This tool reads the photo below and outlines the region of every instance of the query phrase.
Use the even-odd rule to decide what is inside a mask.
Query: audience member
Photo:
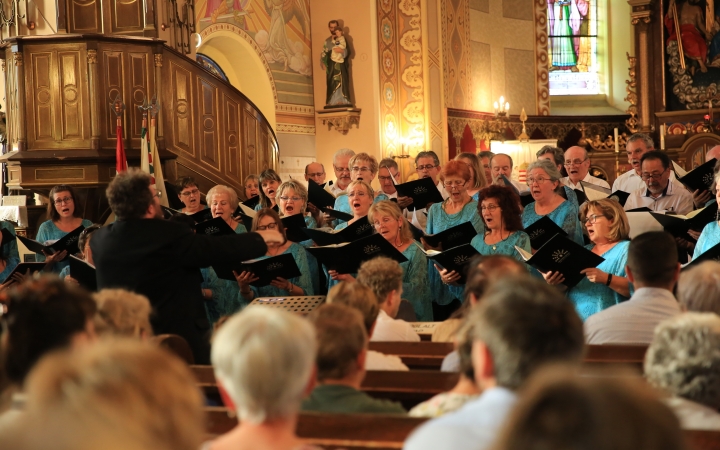
[[[474,371],[472,363],[472,341],[468,336],[470,327],[466,325],[458,337],[457,352],[459,359],[459,379],[457,383],[450,391],[439,394],[424,402],[417,405],[409,411],[409,415],[413,417],[429,417],[434,418],[459,409],[468,402],[474,400],[481,392],[474,380]]]
[[[581,225],[578,219],[578,208],[576,201],[566,200],[558,192],[564,189],[560,181],[561,175],[553,163],[543,159],[539,159],[529,165],[527,172],[527,181],[531,194],[535,201],[525,206],[522,215],[522,222],[525,229],[546,215],[567,233],[568,238],[579,244],[584,244]]]
[[[203,303],[202,280],[196,269],[216,264],[231,264],[263,255],[267,250],[266,241],[275,244],[283,242],[282,236],[275,230],[224,236],[209,236],[197,235],[184,224],[159,219],[162,215],[157,193],[149,175],[138,170],[128,170],[117,175],[108,186],[106,193],[111,208],[117,217],[117,221],[95,232],[91,241],[91,246],[97,271],[98,288],[122,288],[147,296],[156,314],[151,319],[154,331],[159,334],[177,334],[185,338],[192,349],[197,364],[209,364],[209,343],[207,338],[210,328]]]
[[[467,187],[469,195],[476,201],[478,201],[478,192],[490,184],[492,180],[485,178],[485,173],[481,166],[480,159],[473,153],[462,152],[458,154],[454,159],[457,161],[465,162],[469,167],[471,174]]]
[[[135,449],[142,450],[197,450],[205,434],[202,395],[195,386],[196,381],[186,365],[162,349],[134,340],[110,341],[95,344],[81,351],[65,351],[45,357],[32,372],[27,383],[27,410],[22,420],[21,431],[27,450],[38,450],[51,448],[55,450]]]
[[[565,185],[576,190],[584,191],[581,181],[605,188],[610,190],[610,185],[604,180],[590,175],[589,170],[591,165],[588,153],[585,148],[578,146],[572,146],[564,154],[564,166],[568,174],[567,177],[561,178],[561,182]]]
[[[374,399],[359,390],[366,371],[365,361],[368,349],[367,318],[364,319],[357,309],[341,304],[324,304],[312,312],[309,317],[316,330],[318,347],[317,360],[317,385],[309,396],[302,404],[302,410],[307,411],[350,414],[357,413],[404,414],[405,410],[400,404],[384,400]],[[360,286],[357,282],[352,285]]]
[[[673,294],[673,290],[678,279],[681,267],[677,260],[677,248],[672,236],[665,232],[648,232],[635,237],[629,244],[626,272],[628,280],[634,285],[635,292],[630,299],[590,316],[585,323],[585,332],[588,344],[650,344],[655,326],[664,319],[673,317],[681,313],[681,308]]]
[[[666,401],[681,421],[683,429],[702,429],[720,431],[720,316],[712,313],[697,313],[689,312],[663,322],[656,327],[653,340],[646,354],[644,367],[647,380],[654,386],[668,393],[671,397]]]
[[[665,152],[658,151],[651,151],[644,154],[641,158],[641,178],[644,183],[642,187],[631,192],[624,206],[625,211],[645,207],[657,212],[667,212],[675,214],[684,215],[690,212],[694,209],[692,196],[680,182],[669,178],[672,172],[670,159]]]
[[[629,281],[626,276],[626,269],[630,228],[626,214],[618,202],[608,199],[585,202],[581,210],[581,219],[591,243],[584,247],[605,259],[598,266],[582,270],[586,276],[576,285],[569,289],[567,296],[574,304],[581,318],[585,320],[592,315],[609,307],[627,300],[630,295]],[[560,272],[552,272],[542,273],[548,283],[555,285],[564,282],[564,277]]]
[[[343,281],[330,289],[326,298],[327,304],[343,304],[359,311],[362,316],[365,330],[368,340],[371,339],[375,328],[380,310],[380,306],[376,297],[372,289],[364,284]],[[404,364],[398,356],[390,355],[386,355],[376,351],[368,350],[365,356],[365,370],[378,370],[409,371],[408,367]]]
[[[714,261],[705,261],[696,266],[682,271],[679,278],[676,293],[678,301],[686,311],[701,312],[710,312],[720,315],[720,262]]]
[[[399,310],[402,299],[403,289],[403,270],[397,262],[389,258],[379,257],[362,263],[358,271],[357,282],[371,289],[379,303],[379,313],[371,336],[369,341],[409,341],[416,342],[420,341],[420,337],[409,323],[395,318]]]
[[[175,183],[175,188],[178,194],[178,197],[184,206],[181,211],[182,213],[189,214],[194,214],[208,207],[201,203],[201,194],[198,186],[194,178],[189,176],[179,178]]]
[[[231,317],[218,331],[213,340],[212,361],[217,381],[227,406],[238,415],[239,423],[235,428],[205,445],[204,450],[242,449],[297,450],[305,448],[295,432],[298,412],[303,398],[311,392],[315,384],[314,373],[317,344],[314,329],[308,321],[292,313],[272,308],[252,307]]]
[[[304,175],[306,182],[312,180],[319,185],[324,186],[326,177],[326,173],[323,164],[316,162],[306,165]]]
[[[277,211],[278,209],[276,200],[277,190],[282,181],[279,175],[272,169],[265,169],[259,176],[258,180],[260,187],[259,195],[260,199],[259,203],[255,206],[255,210],[258,211],[264,208],[271,208]],[[238,206],[234,206],[233,210]]]
[[[526,276],[507,278],[492,284],[479,305],[471,310],[467,322],[471,329],[469,337],[472,341],[472,357],[475,380],[482,393],[478,399],[466,403],[461,409],[425,423],[408,438],[403,447],[407,450],[450,448],[458,450],[467,449],[487,449],[494,442],[501,428],[517,401],[517,391],[529,377],[545,364],[553,362],[579,363],[583,352],[583,338],[582,323],[571,303],[546,283]]]
[[[9,390],[4,394],[12,396],[10,410],[0,417],[0,430],[14,421],[24,407],[24,397],[25,381],[29,372],[43,356],[54,350],[69,347],[82,347],[96,338],[93,320],[96,312],[96,305],[89,293],[77,287],[65,283],[56,277],[47,275],[35,280],[29,280],[15,288],[3,292],[3,301],[7,306],[7,313],[0,316],[2,320],[3,335],[0,345],[1,360],[0,367],[3,371],[3,377],[9,385]]]
[[[97,308],[97,313],[95,319],[95,327],[98,334],[130,337],[145,340],[153,335],[152,327],[150,323],[151,307],[149,300],[145,296],[121,289],[105,289],[93,295]]]
[[[41,243],[58,240],[81,226],[86,227],[93,225],[91,221],[82,218],[82,211],[78,202],[76,203],[77,198],[76,190],[70,185],[57,185],[51,189],[49,195],[50,201],[47,207],[47,217],[50,218],[39,226],[35,240]],[[36,255],[36,260],[40,262],[46,261],[45,272],[51,271],[59,274],[69,264],[67,250],[52,254],[48,253]]]
[[[530,380],[508,421],[495,448],[499,450],[537,450],[560,449],[609,450],[682,450],[686,448],[683,435],[677,419],[667,407],[660,402],[655,393],[640,381],[632,378],[579,376],[569,367],[554,367],[542,371]]]

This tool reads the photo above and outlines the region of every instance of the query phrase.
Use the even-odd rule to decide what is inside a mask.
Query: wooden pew
[[[306,412],[299,415],[297,434],[308,443],[321,446],[327,449],[401,449],[403,443],[413,430],[427,419],[398,416],[363,414],[331,414]],[[683,430],[689,450],[720,450],[720,431]],[[227,432],[237,424],[237,419],[228,417],[226,408],[206,408],[207,418],[207,430],[210,435],[219,435]]]
[[[440,393],[450,390],[457,382],[459,377],[459,373],[445,373],[437,371],[368,371],[361,387],[362,391],[375,398],[392,400],[402,403],[406,409],[410,409],[416,405]],[[190,366],[201,389],[212,404],[221,404],[212,366]]]
[[[634,372],[642,374],[645,354],[648,347],[647,345],[587,345],[583,365],[595,369],[600,368],[604,369],[629,368]]]

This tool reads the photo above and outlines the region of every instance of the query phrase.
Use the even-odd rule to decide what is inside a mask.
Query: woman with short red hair
[[[479,235],[484,233],[484,226],[481,218],[477,213],[477,202],[472,199],[467,191],[471,175],[469,167],[466,163],[459,161],[450,161],[442,167],[440,177],[446,190],[451,195],[441,203],[435,203],[429,208],[426,229],[426,234],[436,234],[457,225],[470,221]],[[441,321],[448,317],[460,304],[460,300],[455,298],[443,283],[441,277],[447,271],[435,265],[435,270],[429,269],[430,281],[434,299],[433,308],[435,321]]]

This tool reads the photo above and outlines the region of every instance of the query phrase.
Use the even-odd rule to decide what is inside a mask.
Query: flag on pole
[[[127,170],[128,166],[123,141],[122,116],[125,109],[125,105],[122,101],[119,93],[114,102],[110,103],[111,111],[115,114],[116,118],[116,174]]]
[[[169,208],[169,204],[165,187],[160,160],[155,139],[155,118],[154,116],[148,129],[147,111],[143,107],[145,114],[142,122],[141,137],[141,169],[151,175],[151,183],[155,185],[157,191],[162,193],[160,197],[160,204]],[[151,107],[147,108],[152,111]]]

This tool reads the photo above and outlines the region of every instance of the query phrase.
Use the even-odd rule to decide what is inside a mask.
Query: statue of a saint
[[[326,104],[325,108],[352,107],[353,105],[350,99],[349,77],[348,66],[348,55],[347,42],[337,20],[333,20],[328,23],[329,30],[331,35],[325,41],[321,55],[321,65],[326,71],[327,88],[326,93]]]
[[[691,60],[697,62],[701,72],[707,72],[706,60],[708,51],[706,39],[711,37],[706,29],[704,13],[700,0],[671,0],[665,20],[665,24],[669,33],[668,41],[677,40],[678,33],[680,36],[680,44],[679,48],[680,58],[686,57]],[[676,18],[675,14],[679,15],[679,22],[675,23]]]

